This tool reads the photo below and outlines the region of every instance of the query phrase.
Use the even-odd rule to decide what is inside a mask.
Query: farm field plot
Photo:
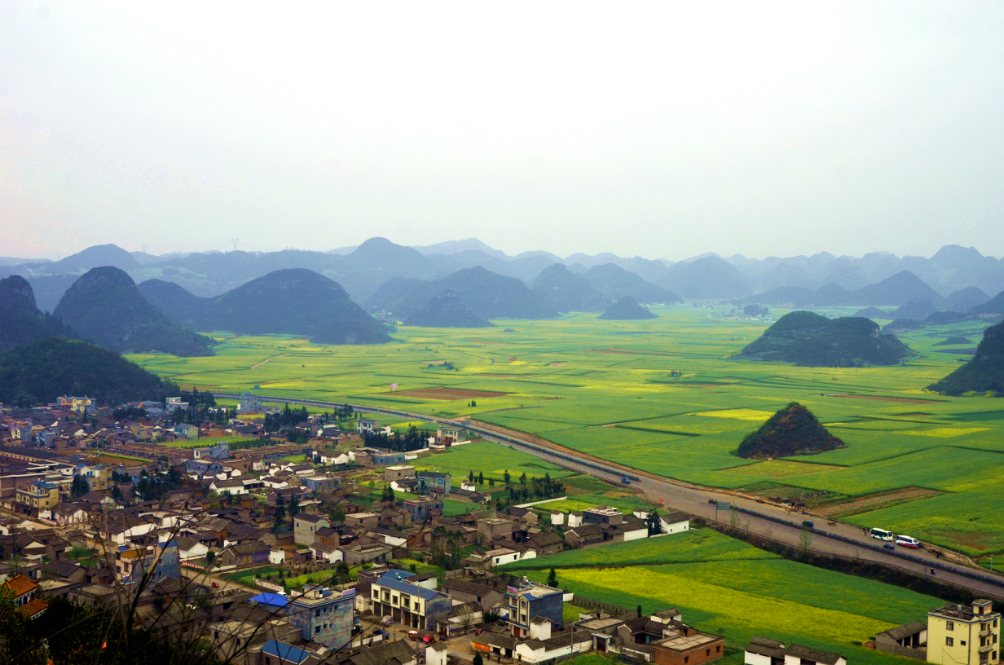
[[[958,366],[957,355],[940,353],[936,343],[957,333],[978,340],[983,327],[965,323],[914,331],[900,336],[919,354],[902,365],[877,368],[818,368],[732,360],[732,356],[763,333],[767,323],[723,319],[718,312],[682,306],[652,308],[659,318],[640,322],[599,321],[593,314],[572,314],[553,321],[504,321],[513,332],[399,327],[391,344],[361,347],[316,345],[291,337],[236,337],[214,332],[222,342],[215,357],[182,359],[156,354],[130,357],[152,371],[186,387],[374,405],[446,417],[467,417],[537,435],[580,451],[675,479],[724,488],[739,488],[780,479],[793,490],[826,491],[854,497],[912,487],[932,489],[941,494],[855,515],[852,519],[979,555],[1004,551],[1004,532],[989,528],[976,514],[1004,513],[1004,401],[978,397],[948,398],[924,390]],[[733,455],[744,435],[790,401],[802,402],[848,446],[814,456],[754,465]],[[459,458],[441,464],[457,477],[472,470],[500,476],[510,462]],[[560,471],[511,465],[510,474],[555,475]],[[819,467],[800,474],[810,462]]]
[[[713,532],[695,531],[660,538],[563,553],[504,567],[542,582],[553,565],[562,588],[589,598],[630,608],[641,604],[646,614],[675,606],[683,612],[683,620],[709,633],[723,631],[728,644],[740,645],[756,634],[841,653],[853,662],[890,663],[901,662],[898,658],[856,646],[883,630],[924,616],[930,608],[943,604],[941,600],[874,581],[848,576],[777,558],[746,544]],[[805,638],[807,625],[812,625],[813,640]]]
[[[494,443],[477,441],[453,448],[444,453],[439,453],[423,456],[414,463],[415,469],[448,472],[453,476],[453,485],[457,487],[466,480],[471,470],[476,477],[479,473],[484,473],[486,484],[489,477],[495,480],[497,486],[501,486],[506,470],[515,484],[524,472],[528,478],[549,476],[553,479],[560,479],[574,474],[556,465],[545,462],[527,453]]]

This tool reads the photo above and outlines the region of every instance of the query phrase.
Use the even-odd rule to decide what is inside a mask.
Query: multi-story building
[[[444,473],[433,471],[419,471],[416,475],[419,485],[419,490],[422,494],[431,491],[438,491],[448,495],[452,485],[452,475],[448,473]]]
[[[90,414],[95,412],[95,407],[91,398],[85,396],[81,397],[71,396],[63,396],[58,398],[59,408],[65,411],[80,414]]]
[[[404,509],[410,513],[413,522],[423,522],[428,519],[432,515],[434,511],[442,511],[444,504],[441,496],[419,496],[414,498],[404,500],[403,505]]]
[[[603,526],[610,525],[620,525],[624,520],[624,516],[618,509],[604,505],[600,505],[583,511],[583,523]]]
[[[239,400],[238,411],[242,413],[259,413],[263,412],[263,405],[260,397],[250,392],[241,393]]]
[[[560,630],[564,629],[563,610],[563,590],[529,581],[525,579],[517,586],[507,587],[506,599],[505,603],[509,610],[508,622],[513,637],[522,637],[530,635],[531,622],[538,616],[551,621],[553,626]]]
[[[48,510],[59,503],[59,490],[57,485],[43,480],[35,480],[28,485],[17,490],[16,496],[16,500],[39,510]]]
[[[127,583],[137,583],[148,569],[153,568],[150,578],[151,585],[168,578],[179,579],[180,575],[179,562],[179,550],[177,541],[161,542],[154,546],[148,547],[133,547],[121,545],[116,553],[115,576],[117,580]]]
[[[451,445],[461,440],[462,440],[463,430],[460,428],[452,426],[441,425],[438,429],[436,439],[438,444]]]
[[[938,609],[931,610],[928,614],[927,661],[944,665],[995,665],[999,663],[1000,649],[1001,613],[993,611],[992,601],[985,599],[976,599],[969,605],[950,604]]]
[[[300,479],[301,486],[316,494],[331,492],[341,488],[341,477],[324,474],[326,475],[317,475],[305,476]]]
[[[102,464],[91,466],[81,465],[79,468],[79,474],[87,483],[90,491],[103,491],[111,488],[113,484],[112,477],[112,470]]]
[[[301,545],[310,545],[314,542],[317,530],[322,528],[331,526],[329,519],[323,515],[300,513],[294,517],[294,543]]]
[[[292,601],[289,616],[290,623],[300,629],[304,640],[317,642],[331,649],[338,649],[345,645],[351,638],[354,620],[355,589],[350,589],[343,592],[333,591],[318,585],[306,585],[303,595],[295,597]]]
[[[371,583],[371,597],[374,613],[381,615],[390,615],[398,622],[417,629],[427,629],[429,625],[429,617],[452,610],[452,600],[450,595],[412,583],[408,580],[416,574],[401,570],[388,570]]]

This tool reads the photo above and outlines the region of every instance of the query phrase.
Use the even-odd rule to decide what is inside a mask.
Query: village
[[[244,393],[235,407],[217,406],[208,395],[193,391],[160,403],[134,403],[102,408],[86,397],[63,396],[54,404],[26,409],[0,409],[0,592],[29,620],[44,614],[54,598],[94,607],[134,603],[139,616],[152,621],[170,606],[178,625],[205,637],[218,660],[253,665],[480,663],[484,661],[542,663],[595,652],[627,662],[698,665],[726,657],[724,636],[696,630],[676,607],[648,614],[564,592],[552,568],[546,584],[506,572],[506,565],[568,551],[680,534],[691,530],[691,516],[668,508],[626,511],[604,504],[571,511],[551,510],[547,504],[565,498],[559,481],[508,477],[487,481],[472,470],[466,479],[436,469],[436,455],[470,444],[462,428],[401,433],[350,411],[334,414],[268,408],[252,393]],[[986,599],[968,606],[950,605],[876,637],[873,649],[931,662],[985,662],[996,655],[1000,616]],[[847,665],[842,655],[754,636],[741,654],[746,665]]]

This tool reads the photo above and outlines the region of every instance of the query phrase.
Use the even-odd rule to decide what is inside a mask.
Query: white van
[[[898,535],[896,539],[896,544],[902,546],[910,548],[920,548],[920,542],[916,539],[906,535]]]

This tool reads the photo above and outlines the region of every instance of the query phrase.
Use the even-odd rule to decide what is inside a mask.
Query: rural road
[[[509,445],[517,445],[522,450],[565,468],[618,484],[625,475],[632,476],[632,486],[642,492],[651,502],[724,524],[730,523],[729,511],[717,511],[711,500],[730,504],[740,509],[738,524],[741,529],[798,548],[802,531],[799,526],[803,520],[812,520],[815,525],[810,550],[817,553],[834,555],[876,563],[926,576],[935,570],[934,578],[939,581],[968,589],[980,596],[1004,599],[1004,577],[986,570],[941,562],[926,549],[904,551],[899,547],[892,551],[875,550],[881,543],[865,534],[860,527],[841,523],[829,525],[826,518],[798,513],[717,490],[680,482],[606,461],[512,430],[479,423],[475,424],[402,411],[352,404],[354,410],[439,423],[451,423],[479,433],[485,438]],[[341,407],[345,404],[262,396],[263,401],[329,408]],[[238,395],[215,392],[216,397],[236,399]],[[795,523],[791,526],[774,520]],[[979,575],[982,579],[973,579],[972,574]]]

